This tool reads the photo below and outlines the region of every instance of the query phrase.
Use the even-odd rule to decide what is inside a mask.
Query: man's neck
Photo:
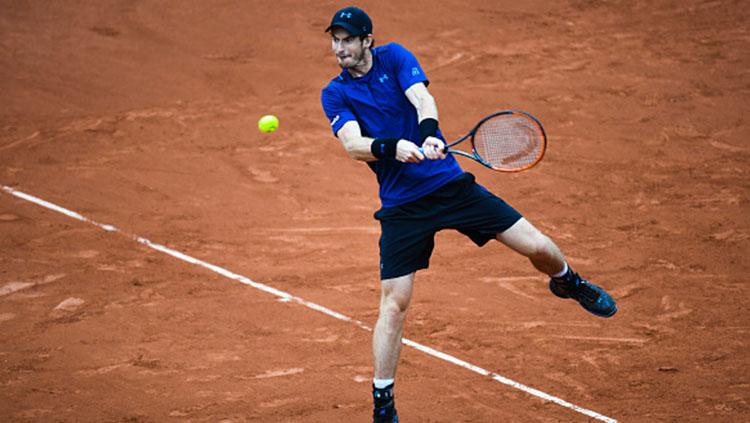
[[[362,61],[353,67],[348,69],[347,70],[352,78],[357,78],[361,77],[365,75],[369,72],[373,65],[373,58],[371,50],[367,48],[363,57]]]

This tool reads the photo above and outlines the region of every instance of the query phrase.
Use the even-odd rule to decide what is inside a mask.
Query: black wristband
[[[427,137],[434,137],[437,135],[438,125],[438,121],[433,118],[424,118],[419,124],[420,138],[420,142],[424,142]]]
[[[370,147],[372,155],[378,159],[385,158],[395,158],[396,154],[396,147],[399,139],[391,138],[378,138],[373,141]]]

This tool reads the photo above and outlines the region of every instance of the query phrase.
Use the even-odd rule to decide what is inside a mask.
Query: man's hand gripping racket
[[[516,172],[528,169],[537,164],[542,158],[546,149],[547,140],[545,132],[540,122],[530,114],[520,111],[508,110],[491,114],[480,121],[474,128],[461,138],[445,146],[443,151],[470,158],[493,170],[501,172]],[[468,139],[471,141],[471,153],[450,148]]]

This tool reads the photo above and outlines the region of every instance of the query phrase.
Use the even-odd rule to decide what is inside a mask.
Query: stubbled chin
[[[343,69],[348,69],[354,66],[354,64],[351,59],[347,59],[343,60],[337,60],[339,66]]]

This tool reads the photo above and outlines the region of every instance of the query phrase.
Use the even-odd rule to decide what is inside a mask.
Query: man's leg
[[[381,281],[381,296],[379,317],[374,329],[373,334],[374,377],[373,392],[375,405],[374,410],[374,421],[395,422],[396,412],[393,397],[393,382],[395,375],[402,344],[403,327],[412,294],[414,273]]]
[[[528,258],[536,269],[548,275],[553,275],[563,271],[566,263],[564,256],[552,240],[543,234],[523,217],[512,226],[505,231],[497,235],[497,240],[519,253]]]
[[[583,279],[568,266],[562,253],[552,240],[543,234],[525,219],[522,218],[504,232],[497,234],[496,238],[505,245],[528,258],[536,269],[551,276],[550,289],[557,296],[563,298],[572,298],[579,302],[586,310],[600,317],[611,317],[617,310],[614,300],[601,288]]]

